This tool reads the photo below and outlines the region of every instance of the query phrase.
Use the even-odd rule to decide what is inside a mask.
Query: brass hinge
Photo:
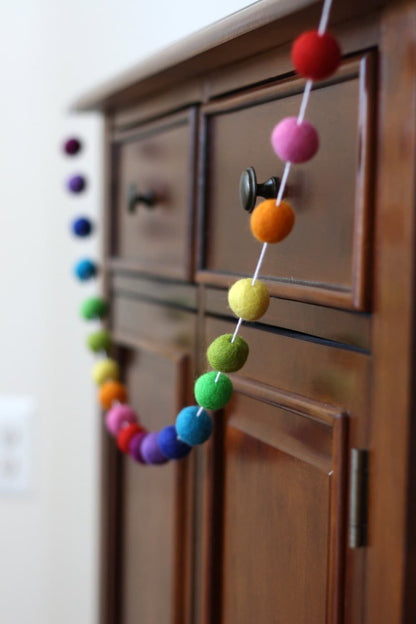
[[[355,449],[351,449],[350,474],[349,520],[349,535],[348,540],[350,548],[357,548],[367,545],[367,522],[368,500],[368,451],[365,449]]]

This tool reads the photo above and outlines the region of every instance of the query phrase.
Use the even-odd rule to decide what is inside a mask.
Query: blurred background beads
[[[91,220],[86,217],[77,217],[72,223],[71,229],[73,233],[78,237],[87,237],[92,233],[93,227]]]
[[[71,137],[66,140],[63,145],[63,150],[65,154],[69,156],[73,156],[78,154],[81,152],[82,148],[82,143],[80,139],[75,137]]]
[[[78,261],[74,268],[74,273],[77,278],[81,281],[87,281],[92,278],[96,276],[97,272],[97,267],[95,263],[91,260],[87,258]]]

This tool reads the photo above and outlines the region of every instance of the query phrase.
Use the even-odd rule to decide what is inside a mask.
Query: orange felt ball
[[[282,241],[292,230],[295,220],[295,214],[289,203],[283,200],[277,207],[274,199],[270,199],[264,201],[257,205],[252,214],[250,222],[251,230],[256,239],[264,243],[276,243]]]
[[[110,380],[106,382],[100,387],[99,392],[99,401],[103,408],[110,409],[114,401],[121,403],[125,403],[127,400],[127,391],[124,385],[117,381]]]

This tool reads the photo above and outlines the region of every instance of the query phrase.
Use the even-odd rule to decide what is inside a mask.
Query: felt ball
[[[110,333],[106,330],[102,329],[103,330],[98,330],[90,334],[87,338],[87,344],[90,350],[94,352],[104,351],[108,351],[111,347],[112,341]]]
[[[177,416],[175,426],[177,434],[181,440],[190,446],[193,446],[204,443],[211,436],[213,424],[211,416],[203,408],[199,414],[201,408],[197,406],[189,406],[182,409]]]
[[[328,77],[335,72],[341,61],[341,51],[338,43],[334,37],[327,33],[319,34],[318,30],[313,30],[302,33],[294,42],[291,53],[292,62],[297,72],[304,77],[313,80],[321,80]]]
[[[74,220],[72,224],[72,231],[76,236],[81,238],[89,236],[93,229],[92,222],[88,218],[84,217],[79,217]]]
[[[268,308],[270,299],[268,290],[264,284],[258,280],[252,286],[252,278],[245,278],[237,281],[230,289],[228,295],[229,306],[236,316],[247,321],[253,321],[258,319],[265,314]]]
[[[171,425],[161,430],[158,435],[157,441],[162,454],[169,459],[180,459],[186,457],[191,450],[191,446],[179,439],[175,426]]]
[[[97,267],[95,263],[89,259],[80,259],[76,264],[74,268],[74,273],[77,278],[81,281],[86,281],[90,279],[96,275],[97,271]]]
[[[123,403],[127,403],[127,391],[125,386],[118,381],[110,380],[102,384],[99,389],[98,398],[101,405],[104,409],[110,409],[114,402]]]
[[[232,382],[227,375],[220,373],[217,383],[216,380],[218,374],[215,370],[202,375],[195,381],[194,392],[197,403],[206,409],[215,410],[221,409],[228,403],[231,398],[233,390]]]
[[[107,358],[96,363],[93,368],[92,373],[92,377],[95,383],[100,386],[107,381],[112,380],[118,380],[120,375],[119,365],[116,361],[110,358]]]
[[[86,178],[82,175],[73,175],[68,179],[67,184],[67,189],[72,193],[73,193],[77,194],[82,192],[86,187]]]
[[[100,319],[106,316],[108,309],[107,304],[103,298],[99,297],[91,297],[83,301],[80,311],[82,317],[87,320]]]
[[[162,453],[160,449],[157,441],[158,437],[158,432],[149,432],[143,439],[140,446],[140,451],[145,464],[162,464],[167,462],[168,458]]]
[[[63,150],[67,155],[71,156],[75,155],[81,151],[82,145],[81,141],[77,138],[73,137],[66,140],[63,147]]]
[[[293,227],[295,219],[295,214],[292,208],[288,202],[281,200],[277,207],[275,199],[270,199],[264,201],[257,205],[251,215],[250,222],[251,231],[256,239],[264,243],[276,243],[282,241],[291,231]]]
[[[148,433],[144,428],[143,430],[132,437],[129,444],[129,455],[137,462],[144,464],[145,462],[141,452],[141,445],[144,438]]]
[[[107,413],[105,417],[105,421],[107,429],[112,435],[117,436],[121,429],[130,424],[138,422],[138,417],[134,410],[128,404],[116,404]]]
[[[117,436],[117,445],[120,450],[121,451],[126,454],[129,452],[129,445],[132,438],[143,430],[143,427],[135,423],[133,423],[128,425],[121,430]]]
[[[207,352],[207,356],[209,363],[216,371],[227,372],[235,372],[242,368],[246,361],[249,353],[249,347],[246,341],[242,338],[238,336],[232,341],[233,334],[224,334],[215,339],[208,348]]]
[[[297,164],[306,162],[312,158],[318,150],[319,146],[319,137],[317,132],[313,125],[306,121],[302,121],[299,125],[296,117],[287,117],[278,123],[272,131],[271,140],[273,149],[279,158],[283,161]]]

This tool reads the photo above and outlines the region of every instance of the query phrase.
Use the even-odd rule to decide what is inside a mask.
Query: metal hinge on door
[[[349,535],[348,540],[350,548],[357,548],[367,545],[367,525],[368,491],[368,451],[364,449],[355,449],[351,449],[350,474],[349,520]]]

